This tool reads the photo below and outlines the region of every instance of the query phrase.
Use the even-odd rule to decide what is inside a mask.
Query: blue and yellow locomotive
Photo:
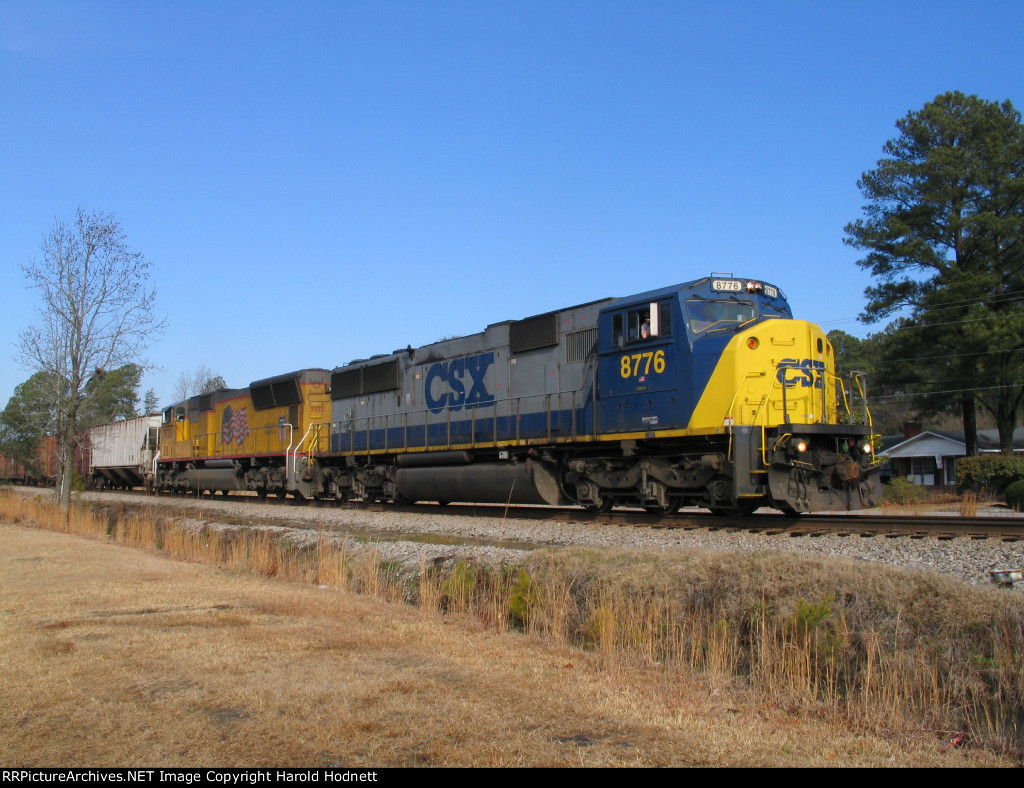
[[[334,369],[330,375],[331,421],[309,424],[286,471],[288,490],[297,495],[371,501],[413,501],[578,504],[597,512],[622,504],[662,513],[698,505],[722,513],[745,513],[766,505],[789,513],[874,507],[881,495],[878,468],[872,452],[870,418],[865,404],[860,424],[855,424],[848,389],[836,376],[832,348],[820,327],[794,318],[783,294],[774,285],[727,275],[714,276],[626,298],[598,301],[524,319],[489,325],[483,332],[356,362]]]

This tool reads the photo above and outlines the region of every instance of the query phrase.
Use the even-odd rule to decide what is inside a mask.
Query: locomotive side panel
[[[621,299],[603,310],[601,318],[601,355],[599,373],[598,429],[601,433],[619,436],[623,439],[634,437],[647,437],[648,433],[685,427],[692,407],[690,392],[690,346],[682,324],[677,293],[672,290],[631,299]]]
[[[484,332],[337,368],[332,377],[333,418],[330,428],[330,448],[317,456],[320,489],[336,497],[358,497],[368,500],[409,500],[426,499],[557,503],[562,501],[557,465],[530,459],[533,448],[593,438],[598,302],[521,320],[490,325]]]
[[[494,324],[479,334],[451,340],[336,369],[332,381],[333,411],[330,452],[337,455],[366,454],[394,454],[523,445],[534,440],[561,440],[592,430],[592,420],[586,417],[594,376],[589,363],[596,347],[598,309],[584,306],[513,323]],[[387,387],[386,391],[374,391],[372,386]]]

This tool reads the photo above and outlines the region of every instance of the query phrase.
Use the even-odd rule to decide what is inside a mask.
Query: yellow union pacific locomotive
[[[838,381],[831,344],[819,326],[793,318],[785,296],[772,284],[725,275],[714,276],[629,297],[592,302],[523,319],[492,324],[480,333],[396,352],[327,370],[307,370],[256,382],[246,389],[196,397],[167,409],[162,433],[158,485],[165,489],[247,490],[342,500],[578,504],[595,512],[626,505],[666,514],[684,506],[702,506],[721,513],[745,513],[766,505],[790,513],[871,507],[879,501],[880,485],[867,403],[850,401],[858,386]]]
[[[166,409],[160,433],[157,480],[157,488],[169,491],[204,490],[225,492],[251,490],[263,497],[270,493],[283,497],[289,488],[286,478],[300,457],[299,444],[308,425],[330,419],[329,374],[328,370],[305,370],[254,382],[247,389],[223,390],[190,398]]]

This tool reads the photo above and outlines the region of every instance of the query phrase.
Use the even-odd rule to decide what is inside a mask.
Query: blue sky
[[[71,222],[78,207],[115,214],[134,248],[150,260],[166,332],[149,349],[148,360],[158,366],[143,381],[168,406],[180,372],[206,364],[234,386],[300,368],[327,367],[593,299],[625,295],[720,272],[766,279],[786,291],[796,316],[862,336],[871,329],[856,322],[870,278],[855,265],[858,253],[842,244],[844,224],[863,215],[856,179],[879,159],[897,119],[950,89],[1024,107],[1024,7],[1018,2],[783,2],[444,0],[173,2],[0,0],[0,266],[4,297],[0,317],[0,406],[30,373],[14,360],[16,333],[34,320],[35,299],[18,266],[41,257],[40,244],[56,217]]]

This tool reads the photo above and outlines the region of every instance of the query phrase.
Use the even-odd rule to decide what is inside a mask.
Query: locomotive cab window
[[[626,344],[648,341],[655,338],[668,336],[672,335],[671,312],[671,302],[659,303],[655,302],[613,317],[613,339],[616,346],[620,347]]]
[[[730,328],[735,328],[756,318],[757,313],[753,303],[730,300],[712,300],[692,299],[686,301],[685,305],[687,321],[692,332],[697,334]]]

